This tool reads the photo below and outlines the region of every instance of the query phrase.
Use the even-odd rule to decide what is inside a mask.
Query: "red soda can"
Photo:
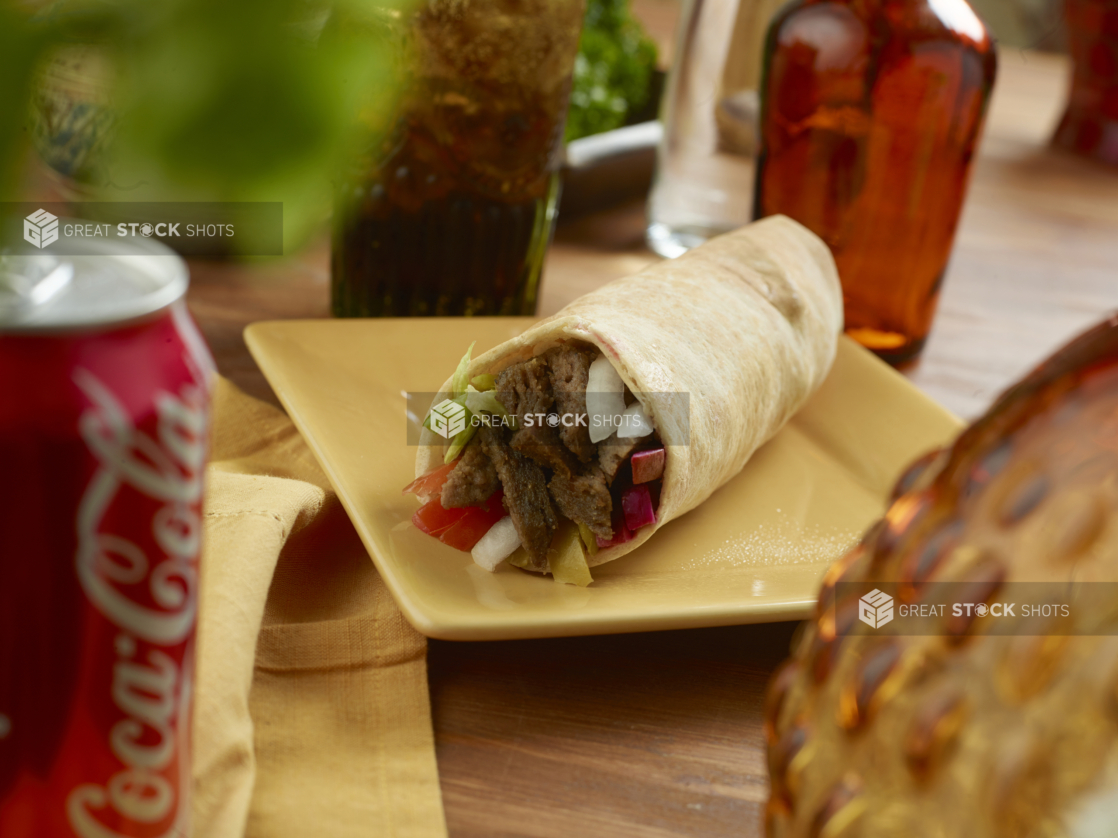
[[[195,626],[198,606],[203,476],[207,452],[213,361],[183,299],[188,282],[185,264],[166,247],[142,240],[134,253],[69,256],[0,256],[0,835],[4,838],[183,838],[190,835],[190,745]]]

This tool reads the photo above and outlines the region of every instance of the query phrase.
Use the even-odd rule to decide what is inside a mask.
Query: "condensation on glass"
[[[540,276],[555,217],[563,132],[585,0],[431,0],[388,24],[388,38],[399,45],[400,93],[395,112],[338,187],[332,260],[332,311],[338,316],[534,315]]]

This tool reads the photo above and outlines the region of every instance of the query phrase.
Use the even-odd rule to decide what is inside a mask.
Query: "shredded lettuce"
[[[468,370],[470,364],[472,351],[477,342],[475,340],[470,346],[465,354],[460,361],[456,370],[451,379],[450,394],[452,398],[465,394],[469,383]]]
[[[471,417],[467,409],[467,424],[465,428],[455,436],[446,452],[444,459],[444,464],[448,464],[454,461],[473,437],[477,429],[470,421]]]
[[[491,392],[483,392],[472,385],[468,375],[472,352],[477,342],[473,342],[460,361],[450,381],[449,394],[451,401],[465,408],[466,427],[454,437],[444,456],[444,463],[449,464],[457,458],[476,433],[477,429],[473,422],[473,417],[482,411],[506,415],[504,408]],[[495,383],[491,375],[475,376],[473,381],[483,384],[489,383],[491,389]],[[423,427],[430,430],[431,416],[429,412],[423,423]]]
[[[471,379],[470,384],[480,391],[486,391],[495,389],[496,383],[495,375],[490,374],[481,374]]]
[[[473,437],[476,432],[476,428],[473,423],[473,414],[466,404],[467,394],[464,393],[450,401],[462,406],[466,409],[465,416],[466,427],[454,437],[444,456],[444,464],[448,464],[457,458],[466,445]],[[422,424],[425,429],[430,430],[431,413],[429,411]]]
[[[481,392],[468,383],[465,392],[453,401],[466,407],[466,428],[454,437],[444,457],[444,462],[449,463],[456,459],[465,447],[472,439],[478,429],[473,420],[474,416],[483,413],[488,413],[507,417],[507,412],[497,398],[495,392],[491,390]]]
[[[469,384],[465,396],[465,407],[474,414],[485,412],[502,416],[507,416],[506,410],[497,398],[495,390],[479,391]]]

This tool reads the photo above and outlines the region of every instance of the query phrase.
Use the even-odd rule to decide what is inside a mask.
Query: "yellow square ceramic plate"
[[[593,569],[594,583],[584,590],[506,566],[491,574],[473,564],[471,557],[419,532],[410,522],[418,500],[400,492],[413,477],[416,448],[407,444],[407,392],[434,392],[447,378],[472,340],[477,355],[526,329],[530,319],[454,319],[286,321],[250,325],[245,336],[254,357],[327,474],[378,569],[408,620],[427,636],[465,640],[540,637],[708,626],[804,618],[809,613],[821,574],[883,510],[892,483],[909,460],[952,439],[961,423],[865,350],[843,338],[833,371],[818,393],[777,436],[756,453],[744,471],[694,511],[662,528],[646,545],[622,559]]]

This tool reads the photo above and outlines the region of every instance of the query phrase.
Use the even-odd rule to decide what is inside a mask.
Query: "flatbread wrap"
[[[828,375],[843,323],[841,290],[834,262],[827,245],[799,223],[777,215],[713,239],[677,259],[660,262],[584,296],[505,343],[461,365],[432,403],[435,413],[465,407],[471,425],[447,440],[427,426],[421,436],[413,490],[425,504],[415,519],[418,526],[461,549],[472,549],[477,562],[491,570],[511,547],[510,563],[570,581],[589,581],[589,573],[571,575],[572,543],[584,552],[583,568],[615,560],[638,548],[662,526],[699,505],[743,468],[753,453],[784,425]],[[591,421],[619,413],[627,420],[594,430]],[[464,508],[472,514],[447,523]]]

